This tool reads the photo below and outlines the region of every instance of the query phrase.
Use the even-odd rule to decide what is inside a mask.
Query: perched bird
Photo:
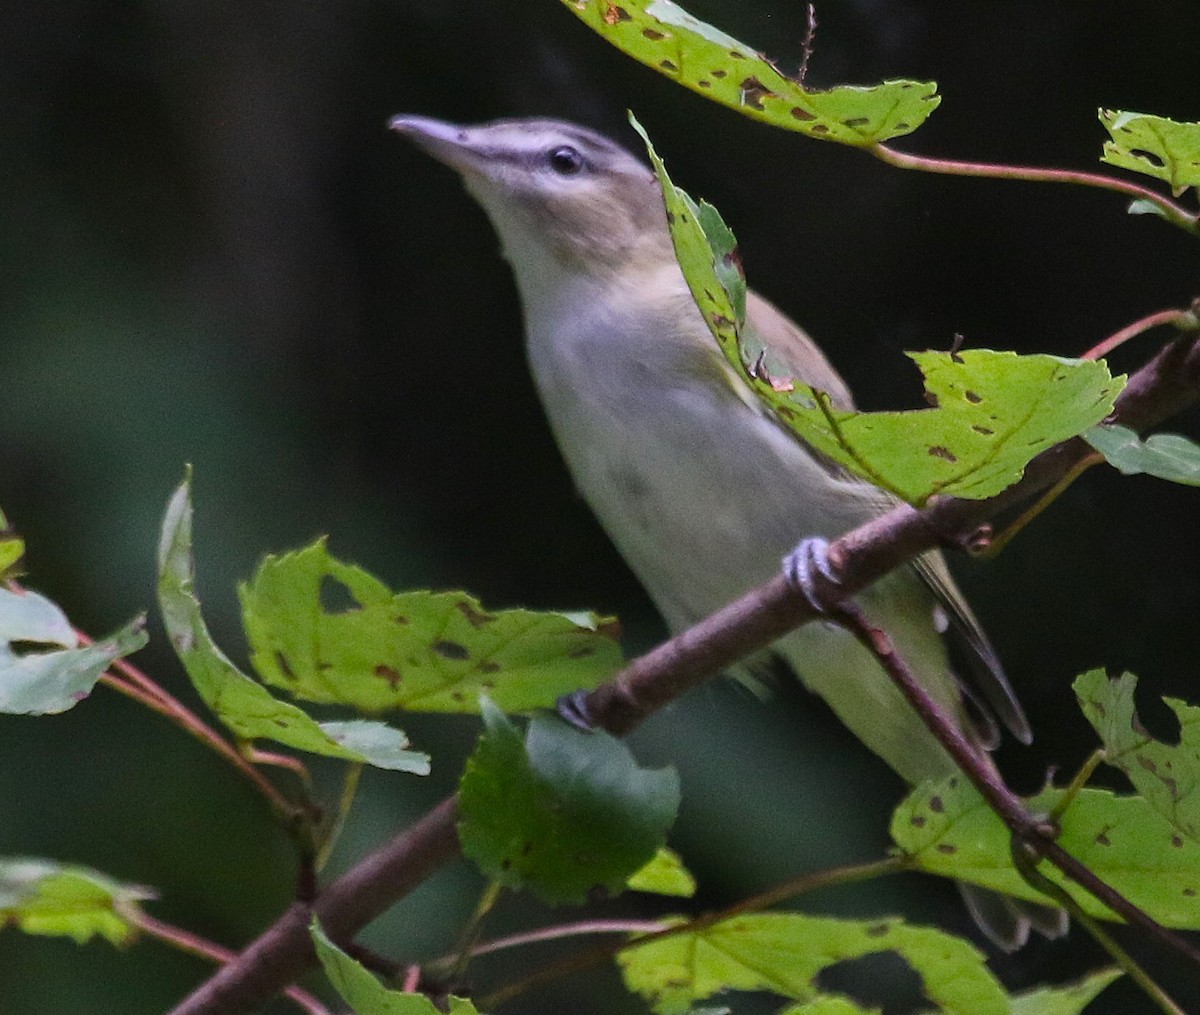
[[[397,116],[390,126],[459,174],[493,223],[514,274],[523,306],[528,360],[547,416],[578,489],[674,631],[687,627],[777,574],[782,557],[803,537],[835,537],[891,507],[888,495],[838,470],[783,427],[724,359],[689,291],[672,248],[660,186],[652,172],[628,151],[590,129],[547,119],[514,119],[467,127],[418,116]],[[926,688],[982,748],[996,746],[996,715],[1021,742],[1030,741],[1030,729],[986,638],[938,553],[930,553],[871,587],[858,600],[872,622],[885,629]],[[855,734],[910,784],[946,776],[955,766],[872,656],[849,633],[817,622],[796,630],[772,646],[810,690],[820,695]],[[845,383],[809,337],[768,301],[750,292],[745,325],[804,382],[827,392],[840,407],[853,404]],[[967,901],[997,944],[1014,947],[1029,933],[1025,917],[972,892]],[[956,634],[972,656],[976,693],[950,669],[944,633]]]

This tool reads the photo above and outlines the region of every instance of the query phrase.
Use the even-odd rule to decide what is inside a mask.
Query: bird
[[[803,538],[833,539],[895,505],[889,494],[844,472],[784,427],[724,357],[697,306],[674,253],[660,184],[648,166],[618,143],[584,126],[546,118],[513,118],[466,126],[419,115],[398,115],[389,127],[456,172],[492,223],[513,273],[523,311],[527,358],[543,409],[577,488],[674,633],[683,630],[778,573],[781,559]],[[978,621],[955,584],[940,552],[933,551],[881,579],[857,598],[870,622],[886,631],[925,688],[978,747],[990,751],[999,741],[998,719],[1019,742],[1030,743],[1031,728]],[[952,775],[956,766],[866,648],[836,624],[816,622],[799,628],[773,644],[770,657],[784,661],[865,745],[911,785]],[[836,407],[854,407],[846,383],[809,335],[763,296],[747,291],[746,333],[791,369],[796,380],[825,392]],[[1061,911],[1022,907],[965,886],[967,905],[989,938],[1009,951],[1025,942],[1031,925],[1053,936],[1065,927]],[[971,681],[961,679],[950,664],[946,637],[956,638],[968,656]],[[740,672],[749,682],[761,660],[750,660]]]

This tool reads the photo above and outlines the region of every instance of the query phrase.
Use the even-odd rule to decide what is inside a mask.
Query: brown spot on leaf
[[[935,795],[930,800],[930,809],[935,813],[944,813],[945,810],[944,803],[940,797]]]
[[[902,121],[895,124],[895,129],[900,130],[910,130],[911,126],[906,122]]]
[[[473,627],[478,628],[493,622],[497,619],[495,616],[476,609],[470,602],[464,601],[456,602],[456,607],[465,618]]]
[[[407,625],[411,623],[410,619],[406,615],[393,615],[392,621],[399,625]]]
[[[576,659],[589,657],[595,653],[595,646],[590,644],[577,646],[569,650],[567,653],[568,658]]]
[[[766,98],[777,98],[777,95],[768,88],[755,76],[751,76],[744,79],[740,84],[743,103],[759,111],[765,109],[761,101]]]
[[[451,697],[453,701],[460,702],[465,701],[465,695],[461,690],[456,690],[451,693]]]
[[[485,660],[479,664],[478,668],[481,673],[493,673],[498,672],[501,668],[500,664],[492,660]]]
[[[1108,846],[1112,844],[1107,834],[1107,829],[1104,830],[1100,832],[1094,837],[1094,841],[1099,845],[1104,846]]]
[[[707,89],[711,87],[711,82],[706,79],[699,79],[697,82],[698,87]]]
[[[869,119],[866,117],[854,117],[856,118],[851,118],[844,121],[845,125],[849,127],[857,127],[869,125]]]
[[[816,119],[815,115],[800,107],[795,106],[790,109],[790,113],[793,118],[803,121],[810,121]]]
[[[386,680],[390,686],[394,689],[398,686],[402,678],[400,672],[394,668],[385,664],[379,664],[375,666],[373,671],[375,675]]]
[[[641,34],[650,41],[659,41],[666,38],[666,34],[651,28],[644,28]]]
[[[665,59],[659,62],[659,67],[671,73],[678,73],[679,67],[674,62]]]
[[[957,847],[948,843],[939,843],[936,848],[939,853],[946,854],[953,854],[957,852]]]
[[[469,658],[469,652],[466,647],[459,643],[447,640],[440,640],[434,643],[431,647],[435,652],[447,659],[458,661],[464,660]]]
[[[827,124],[819,123],[812,126],[811,132],[815,134],[824,134],[829,132],[829,128]]]
[[[727,71],[719,68],[712,71],[712,75],[714,78],[721,79],[725,78],[727,75]]]
[[[964,391],[964,396],[967,401],[974,404],[978,404],[983,401],[983,398],[977,393],[969,389]]]
[[[1139,756],[1137,759],[1138,763],[1145,769],[1153,774],[1157,774],[1157,766],[1154,761],[1143,756]]]
[[[885,923],[880,923],[867,928],[865,932],[868,937],[877,938],[888,935],[891,929],[889,925]]]
[[[1171,845],[1175,848],[1181,848],[1184,844],[1182,837],[1177,834],[1173,834],[1171,837]]]
[[[929,447],[928,452],[931,456],[938,457],[950,462],[957,462],[957,457],[947,448],[941,445]]]
[[[632,16],[623,8],[615,4],[610,3],[606,9],[602,17],[605,23],[610,26],[614,26],[619,23],[632,20]]]
[[[974,431],[984,436],[990,436],[994,435],[995,431],[983,426],[975,424],[970,428]]]
[[[1195,888],[1188,887],[1182,890],[1182,894],[1187,897],[1195,897],[1197,893]]]
[[[275,661],[282,675],[287,679],[292,681],[296,681],[297,677],[291,666],[289,661],[282,651],[275,651]]]

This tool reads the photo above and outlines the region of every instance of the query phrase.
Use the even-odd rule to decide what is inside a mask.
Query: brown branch
[[[780,576],[631,663],[613,680],[586,698],[587,711],[596,723],[615,733],[626,733],[652,712],[750,652],[762,648],[800,624],[816,618],[815,610]],[[959,542],[994,515],[1038,495],[1089,453],[1091,448],[1077,438],[1043,452],[1027,468],[1024,480],[986,502],[942,498],[921,511],[903,505],[838,539],[829,548],[843,598],[855,594],[918,555],[946,542]],[[364,859],[321,894],[313,907],[334,940],[344,941],[460,852],[456,836],[457,800],[451,796],[384,848]],[[311,910],[297,903],[242,953],[173,1010],[172,1015],[210,1015],[251,1011],[310,967],[316,959],[307,930]],[[1200,350],[1195,342],[1182,337],[1169,344],[1133,375],[1119,398],[1111,420],[1142,431],[1200,400]]]

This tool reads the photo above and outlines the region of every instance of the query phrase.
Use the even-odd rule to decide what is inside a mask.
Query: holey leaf
[[[17,592],[0,587],[0,712],[15,714],[56,714],[68,710],[87,697],[111,663],[142,648],[147,642],[144,617],[139,617],[111,636],[90,645],[82,646],[69,620],[56,604],[35,592]]]
[[[13,926],[27,934],[70,937],[81,945],[97,935],[116,945],[127,944],[135,936],[139,902],[154,898],[154,893],[144,887],[120,883],[89,868],[38,858],[0,858],[0,927]]]
[[[480,693],[486,693],[504,710],[514,712],[549,706],[561,695],[582,688],[593,688],[616,672],[622,661],[615,622],[608,618],[518,610],[489,612],[465,592],[393,592],[366,571],[333,558],[321,539],[305,549],[279,557],[268,557],[250,582],[241,587],[244,626],[253,651],[253,664],[265,681],[305,700],[346,704],[369,713],[398,708],[419,711],[478,713]]]
[[[1082,710],[1104,743],[1106,762],[1121,769],[1150,805],[1179,831],[1194,841],[1200,841],[1200,708],[1173,698],[1163,699],[1179,720],[1180,742],[1175,746],[1154,739],[1139,721],[1133,700],[1138,678],[1128,672],[1111,681],[1102,670],[1094,670],[1077,677],[1073,687]]]
[[[328,978],[341,997],[357,1015],[479,1015],[471,1001],[452,996],[447,999],[448,1008],[439,1008],[424,994],[402,992],[385,987],[371,972],[335,945],[314,917],[310,930],[317,956]]]
[[[1200,123],[1182,123],[1154,115],[1101,109],[1098,116],[1112,138],[1104,144],[1101,161],[1167,182],[1177,197],[1190,187],[1200,185]]]
[[[1108,791],[1085,789],[1079,793],[1059,820],[1062,831],[1057,843],[1103,880],[1163,925],[1183,929],[1200,929],[1200,844],[1182,836],[1141,797],[1119,796]],[[973,883],[1020,898],[1046,903],[1047,897],[1029,885],[1011,863],[1011,833],[964,777],[952,776],[940,783],[918,786],[893,814],[891,832],[894,842],[926,872]],[[1037,871],[1069,892],[1089,914],[1105,919],[1116,919],[1109,909],[1066,878],[1046,861]],[[1050,788],[1024,802],[1033,813],[1051,813],[1062,802],[1064,790]]]
[[[640,769],[625,745],[605,732],[584,733],[555,718],[535,717],[524,736],[497,707],[484,699],[485,731],[467,765],[458,791],[462,817],[458,830],[464,853],[489,877],[511,888],[527,888],[549,903],[581,903],[593,897],[619,894],[633,874],[643,869],[660,847],[679,807],[679,781],[675,771]]]
[[[1028,462],[1041,451],[1085,431],[1109,414],[1125,379],[1112,377],[1104,363],[979,349],[953,353],[925,352],[909,354],[924,374],[929,409],[862,413],[836,406],[829,396],[794,377],[780,350],[770,348],[745,317],[746,291],[733,236],[714,208],[675,187],[640,125],[633,121],[644,140],[662,187],[676,255],[697,305],[731,367],[800,439],[854,474],[919,507],[935,493],[982,500],[1019,481]]]
[[[940,103],[936,83],[892,79],[873,86],[841,86],[826,90],[808,89],[799,81],[782,73],[773,63],[747,45],[689,14],[670,0],[563,0],[565,6],[618,49],[696,92],[752,118],[813,137],[863,147],[909,133],[918,128]]]
[[[194,594],[194,564],[192,554],[192,513],[189,476],[172,496],[165,514],[159,546],[159,601],[167,634],[192,683],[207,706],[241,740],[269,739],[301,751],[422,775],[430,771],[429,757],[409,749],[409,740],[403,732],[380,722],[362,720],[319,722],[293,704],[278,700],[263,686],[241,672],[216,645],[204,621],[199,601]]]
[[[897,953],[921,978],[924,994],[943,1011],[963,1015],[1009,1015],[1010,1007],[1004,991],[986,967],[984,956],[967,942],[936,929],[911,926],[893,918],[870,921],[843,920],[790,913],[767,913],[732,918],[694,932],[681,932],[623,951],[618,958],[627,986],[647,999],[660,1015],[682,1015],[694,1003],[726,990],[766,991],[797,1000],[816,1002],[823,993],[816,981],[820,972],[837,963],[883,952]],[[839,1011],[825,1002],[815,1011]]]

